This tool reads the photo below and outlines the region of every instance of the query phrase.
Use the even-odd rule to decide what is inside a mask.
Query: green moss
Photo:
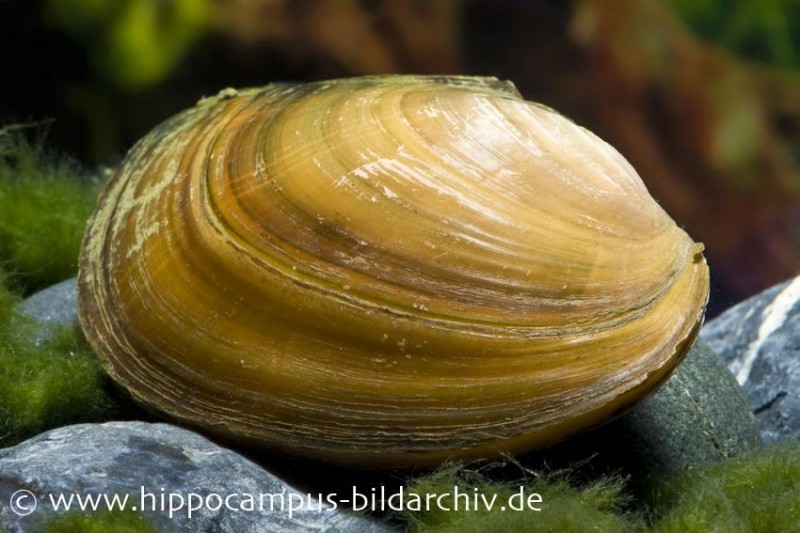
[[[694,472],[688,472],[666,485],[657,495],[655,502],[658,519],[654,528],[658,533],[697,531],[723,531],[728,532],[743,531],[774,532],[797,531],[800,526],[800,445],[790,442],[755,455],[743,456],[711,465]]]
[[[35,321],[22,316],[11,309],[17,299],[8,288],[0,285],[0,446],[12,445],[48,429],[74,423],[101,421],[130,416],[137,411],[114,389],[77,327],[64,327],[52,329],[39,345],[33,343],[32,338],[39,327]]]
[[[60,328],[55,330],[38,346],[29,341],[33,330],[33,322],[14,315],[10,320],[11,325],[0,331],[0,400],[0,446],[9,446],[48,429],[74,423],[109,420],[124,414],[129,408],[112,386],[90,349],[75,328]]]
[[[590,484],[578,485],[563,475],[546,475],[513,483],[495,481],[481,474],[452,466],[416,480],[411,486],[412,491],[421,495],[452,493],[455,486],[469,494],[497,495],[497,504],[490,510],[453,510],[453,498],[445,498],[442,504],[452,510],[443,510],[435,505],[429,510],[401,512],[400,516],[414,532],[466,532],[591,531],[600,532],[651,531],[659,533],[710,532],[770,532],[797,531],[800,526],[800,444],[792,441],[757,453],[714,463],[663,482],[654,492],[653,507],[631,511],[637,504],[626,496],[624,482],[619,478],[602,478]],[[521,489],[525,495],[536,493],[541,495],[540,511],[503,511],[500,506]]]
[[[20,134],[19,127],[0,128],[0,269],[0,446],[8,446],[51,428],[73,423],[101,421],[130,415],[136,412],[113,387],[78,329],[74,327],[51,330],[38,345],[33,342],[36,333],[42,334],[38,323],[14,311],[20,296],[10,289],[12,285],[22,293],[29,293],[76,274],[79,248],[86,221],[94,208],[101,183],[85,177],[73,163],[45,154],[40,143],[29,143]]]
[[[75,332],[63,329],[56,332],[40,347],[26,344],[7,331],[0,338],[0,382],[5,384],[0,391],[0,426],[2,430],[0,441],[3,445],[12,444],[50,428],[75,422],[102,420],[113,404],[109,400],[104,390],[104,376],[93,355],[77,342]]]
[[[0,268],[0,331],[4,330],[7,327],[13,312],[14,307],[18,301],[18,297],[8,289],[9,277],[7,273]]]
[[[13,127],[0,128],[0,266],[13,274],[14,280],[26,294],[75,275],[77,271],[77,260],[83,231],[87,220],[95,206],[101,183],[99,179],[86,177],[75,164],[63,158],[58,158],[45,154],[40,144],[29,144]]]
[[[40,530],[43,533],[106,533],[110,532],[119,533],[155,533],[157,530],[145,520],[144,516],[139,513],[124,511],[112,511],[87,514],[76,513],[72,512],[54,516],[49,519]]]
[[[410,487],[411,491],[423,498],[431,494],[451,494],[421,511],[406,510],[401,515],[412,531],[423,532],[578,532],[582,531],[613,532],[638,531],[644,529],[643,519],[623,511],[627,500],[622,479],[616,478],[605,478],[581,488],[575,488],[564,475],[537,477],[513,483],[491,481],[479,473],[455,467],[449,467],[429,476],[417,479]],[[452,495],[455,491],[454,486],[467,495],[487,498],[489,503],[496,494],[496,499],[489,510],[486,500],[481,499],[477,509],[473,504],[475,500],[469,499],[470,509],[464,509],[468,499],[461,499],[456,511],[456,500]],[[541,495],[541,503],[537,503],[538,498],[528,499],[535,494]]]

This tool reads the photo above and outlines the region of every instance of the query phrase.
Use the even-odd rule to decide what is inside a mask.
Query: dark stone
[[[126,508],[140,512],[155,530],[165,532],[191,532],[206,531],[239,533],[313,531],[337,532],[354,531],[375,533],[389,531],[389,526],[377,519],[333,508],[325,502],[326,494],[322,495],[322,509],[315,491],[310,497],[249,460],[194,433],[171,425],[139,422],[111,422],[104,424],[82,424],[51,430],[16,446],[0,450],[0,526],[5,525],[11,533],[36,532],[54,512],[50,499],[62,494],[68,498],[70,494],[119,496],[130,495]],[[184,506],[169,516],[169,502],[172,493],[184,498]],[[198,509],[189,516],[189,498],[195,507],[201,500],[208,501],[213,509]],[[31,507],[34,495],[38,504],[35,510],[23,516],[13,511]],[[274,509],[270,510],[270,497],[264,496],[263,512],[258,509],[263,495],[275,495]],[[229,502],[232,509],[224,504],[225,497],[236,494]],[[246,494],[254,498],[251,512]],[[175,495],[173,510],[180,501]],[[17,491],[28,490],[33,496]],[[165,506],[160,505],[163,493]]]
[[[627,476],[634,492],[640,495],[658,481],[711,461],[727,458],[758,447],[760,443],[754,420],[742,391],[724,364],[704,342],[698,340],[667,381],[657,390],[638,404],[629,412],[613,422],[547,450],[533,454],[525,460],[525,464],[535,468],[544,463],[550,468],[574,467],[590,478],[603,474],[618,473]]]
[[[749,412],[747,400],[733,377],[716,354],[700,339],[695,344],[684,361],[662,387],[635,407],[620,423],[638,457],[638,461],[656,475],[671,475],[707,462],[731,457],[761,445],[753,417]]]
[[[743,388],[748,398],[751,409],[755,413],[759,429],[764,440],[770,442],[789,437],[800,438],[800,304],[800,277],[769,289],[733,307],[703,327],[702,336],[715,350],[726,363]]]

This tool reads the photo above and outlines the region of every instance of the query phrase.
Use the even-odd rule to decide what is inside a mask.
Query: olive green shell
[[[708,292],[708,271],[699,246],[652,199],[635,171],[611,146],[551,110],[523,100],[510,83],[490,79],[401,76],[364,78],[223,92],[164,122],[135,146],[112,179],[87,230],[80,263],[79,298],[81,325],[110,375],[145,406],[206,431],[278,452],[361,466],[425,465],[451,458],[491,457],[545,446],[615,416],[662,382],[683,357],[701,323]]]

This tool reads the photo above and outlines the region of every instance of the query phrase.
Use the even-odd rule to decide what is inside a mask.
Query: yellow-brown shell
[[[80,266],[79,303],[82,326],[108,372],[139,401],[180,421],[272,450],[334,462],[371,466],[432,464],[449,457],[476,458],[545,446],[616,415],[664,380],[686,352],[700,326],[708,290],[708,273],[701,250],[652,199],[635,171],[611,146],[547,108],[523,101],[511,84],[488,78],[379,77],[224,92],[163,123],[134,147],[109,184],[86,233]]]

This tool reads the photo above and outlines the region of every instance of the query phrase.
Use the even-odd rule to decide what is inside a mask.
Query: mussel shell
[[[708,292],[708,273],[701,249],[655,202],[632,167],[611,146],[551,110],[522,100],[511,84],[488,78],[403,77],[362,78],[238,91],[228,90],[163,123],[136,145],[112,179],[87,230],[80,263],[79,306],[82,326],[109,374],[144,405],[211,432],[279,452],[362,466],[424,465],[450,458],[489,457],[548,445],[618,414],[664,380],[686,352],[700,325]]]

